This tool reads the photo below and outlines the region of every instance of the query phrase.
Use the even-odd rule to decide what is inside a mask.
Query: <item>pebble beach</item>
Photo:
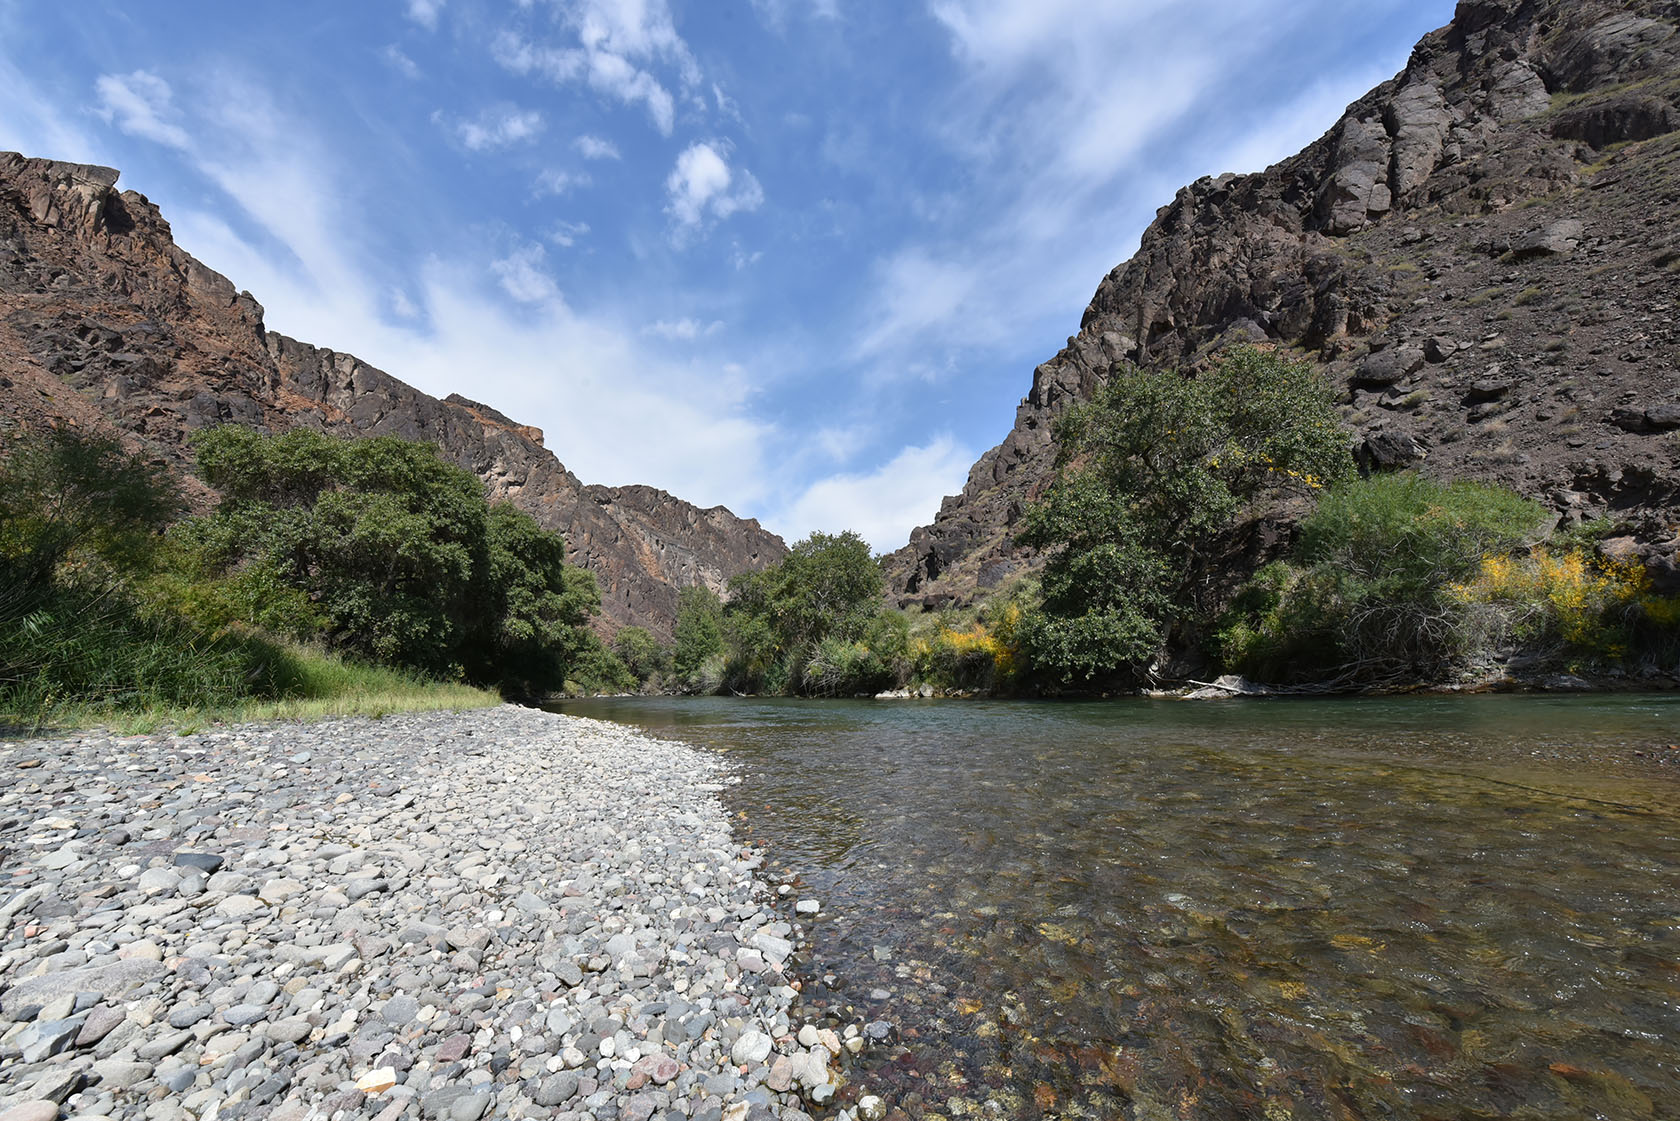
[[[0,1121],[106,1117],[172,1121],[248,1117],[290,1121],[519,1118],[727,1121],[799,1121],[815,1115],[877,1120],[886,1110],[868,1095],[838,1109],[845,1060],[889,1033],[887,1025],[798,1024],[790,959],[802,934],[793,920],[821,903],[781,898],[757,876],[762,858],[735,842],[719,795],[729,778],[716,756],[610,724],[509,706],[488,710],[220,728],[186,736],[88,734],[0,744]]]

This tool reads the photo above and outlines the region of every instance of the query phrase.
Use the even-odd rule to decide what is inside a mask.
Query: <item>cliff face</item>
[[[167,223],[144,195],[116,191],[117,171],[0,154],[0,406],[12,418],[65,420],[88,428],[118,431],[185,474],[191,466],[187,435],[204,426],[237,421],[278,431],[302,425],[327,431],[428,440],[485,480],[492,499],[511,501],[566,538],[572,561],[596,573],[610,627],[637,623],[669,639],[679,586],[700,583],[720,590],[731,575],[774,562],[787,552],[779,537],[721,507],[703,510],[654,488],[584,486],[543,445],[541,432],[458,395],[440,401],[347,354],[321,349],[264,329],[262,307],[174,244]]]
[[[1200,179],[1159,211],[1135,256],[1104,278],[1068,346],[1037,369],[1010,434],[972,467],[966,486],[891,561],[891,581],[905,605],[959,602],[1035,561],[1011,544],[1021,509],[1047,484],[1056,454],[1051,425],[1070,403],[1087,399],[1120,363],[1193,372],[1223,343],[1246,340],[1292,348],[1316,360],[1345,392],[1343,410],[1364,465],[1491,481],[1545,502],[1567,519],[1612,513],[1634,531],[1621,546],[1673,578],[1680,521],[1680,2],[1659,0],[1464,0],[1449,26],[1422,39],[1403,73],[1356,101],[1326,135],[1301,153],[1261,173]]]

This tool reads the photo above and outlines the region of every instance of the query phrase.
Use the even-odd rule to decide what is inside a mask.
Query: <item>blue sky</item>
[[[356,355],[439,397],[457,391],[546,430],[548,446],[585,482],[654,484],[703,505],[723,503],[794,540],[816,529],[858,528],[880,550],[896,548],[962,484],[971,461],[1005,435],[1033,370],[1067,339],[1102,275],[1133,252],[1143,229],[1179,186],[1204,174],[1261,169],[1323,133],[1349,101],[1401,69],[1416,38],[1451,18],[1451,0],[567,0],[291,0],[281,4],[0,0],[0,149],[113,166],[164,210],[181,245],[261,300],[273,330]]]

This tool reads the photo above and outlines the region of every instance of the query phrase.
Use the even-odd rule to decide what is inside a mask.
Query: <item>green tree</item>
[[[221,492],[230,562],[267,552],[288,581],[307,590],[327,615],[335,644],[369,659],[444,674],[456,669],[472,623],[488,617],[483,585],[475,586],[475,576],[487,569],[487,509],[478,478],[442,460],[433,446],[386,437],[347,441],[302,428],[271,437],[246,427],[226,426],[202,432],[196,444],[201,475]]]
[[[179,541],[197,566],[240,588],[254,573],[304,595],[333,644],[368,659],[446,676],[462,675],[526,694],[558,689],[583,665],[610,667],[612,656],[585,625],[601,601],[592,575],[565,563],[565,542],[510,505],[488,506],[478,477],[443,460],[434,446],[387,437],[347,440],[300,428],[276,437],[233,426],[205,431],[196,440],[200,472],[223,496],[218,512],[182,527]],[[299,628],[310,621],[287,609]]]
[[[776,693],[793,691],[803,686],[804,669],[828,639],[838,644],[855,644],[882,609],[883,578],[866,542],[852,530],[838,534],[816,533],[794,545],[782,563],[765,570],[733,577],[724,622],[730,650],[728,682],[735,689]],[[824,666],[833,666],[839,646],[832,644]],[[831,690],[834,676],[825,671],[821,692]]]
[[[29,433],[7,432],[8,446],[0,463],[0,563],[13,593],[42,589],[53,582],[64,562],[78,558],[110,568],[133,569],[143,564],[161,529],[182,507],[179,492],[162,467],[129,453],[114,438],[85,435],[68,427]]]
[[[702,585],[692,585],[680,589],[672,655],[672,672],[684,684],[693,681],[708,661],[724,651],[723,606],[717,594]]]
[[[1053,683],[1076,684],[1141,673],[1162,645],[1176,620],[1206,609],[1211,548],[1248,504],[1265,497],[1314,492],[1347,476],[1352,468],[1347,436],[1338,423],[1330,389],[1313,367],[1245,346],[1230,352],[1208,371],[1196,377],[1128,370],[1117,374],[1086,404],[1071,408],[1058,426],[1058,475],[1043,498],[1027,510],[1019,542],[1048,552],[1041,607],[1021,622],[1021,639],[1036,670]]]
[[[468,675],[483,680],[496,680],[529,695],[562,688],[576,665],[593,655],[599,640],[588,628],[589,619],[600,611],[600,595],[593,573],[565,563],[565,544],[559,535],[543,530],[533,517],[504,502],[489,507],[486,523],[488,562],[485,586],[479,597],[485,601],[486,619],[494,621],[494,629],[479,626],[472,629],[481,646],[468,651]]]
[[[670,661],[670,652],[662,646],[651,632],[641,626],[627,626],[620,629],[614,639],[613,648],[620,659],[639,682],[644,682],[668,668]]]
[[[837,534],[817,532],[794,545],[786,559],[765,574],[770,578],[774,627],[783,648],[792,649],[817,643],[830,636],[849,641],[858,638],[880,609],[884,585],[881,570],[868,545],[854,530]]]

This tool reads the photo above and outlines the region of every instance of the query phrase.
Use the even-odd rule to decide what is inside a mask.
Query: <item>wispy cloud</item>
[[[381,57],[398,73],[411,80],[416,80],[420,78],[422,73],[418,64],[396,44],[388,44],[381,53]]]
[[[868,358],[899,347],[945,327],[962,333],[963,340],[982,344],[991,335],[983,318],[976,314],[975,297],[982,289],[983,272],[975,263],[941,258],[920,247],[908,247],[883,261],[877,266],[875,294],[871,302],[873,327],[857,344],[858,355]]]
[[[511,73],[544,77],[555,84],[585,83],[591,88],[626,105],[642,105],[662,136],[673,134],[677,99],[652,69],[658,65],[669,70],[685,90],[700,83],[700,69],[691,51],[677,31],[667,0],[549,0],[549,4],[570,39],[557,44],[511,30],[503,30],[492,42],[492,57]]]
[[[588,186],[591,182],[591,177],[586,173],[557,170],[547,170],[538,176],[535,188],[536,194],[540,197],[552,197],[563,196],[578,188]]]
[[[704,142],[693,144],[678,156],[676,163],[666,182],[668,201],[666,210],[683,234],[699,229],[708,218],[723,220],[739,212],[756,210],[764,201],[763,189],[750,172],[732,169],[719,146]]]
[[[546,235],[548,241],[558,247],[569,248],[575,245],[577,241],[589,234],[591,229],[587,222],[563,222],[556,224]]]
[[[409,19],[427,30],[435,30],[441,12],[446,4],[446,0],[408,0],[407,15]]]
[[[98,114],[108,122],[114,121],[119,128],[126,133],[182,150],[192,146],[187,131],[174,121],[179,117],[173,103],[173,90],[164,79],[148,71],[140,70],[126,75],[103,75],[96,80],[96,91],[99,97]]]
[[[817,527],[832,532],[853,528],[879,553],[903,546],[913,528],[925,522],[944,496],[960,491],[975,454],[945,433],[924,444],[906,447],[871,472],[834,475],[814,483],[779,513],[767,519],[771,527],[791,541]]]
[[[716,320],[705,322],[686,317],[675,320],[657,320],[643,328],[643,333],[657,336],[674,341],[690,341],[714,335],[723,329],[724,325],[722,321]]]
[[[498,277],[501,288],[515,301],[528,305],[561,303],[562,299],[558,285],[544,269],[546,252],[541,245],[532,244],[519,247],[506,257],[493,260],[490,270]]]
[[[839,0],[752,0],[753,8],[767,25],[778,30],[783,29],[792,15],[797,12],[821,19],[836,20],[841,16]]]
[[[505,105],[484,110],[474,119],[451,118],[441,110],[433,112],[432,121],[456,138],[461,145],[472,151],[492,151],[532,141],[544,131],[545,121],[541,112]]]
[[[581,135],[574,142],[574,146],[586,160],[618,160],[622,158],[618,148],[612,141],[593,135]]]

